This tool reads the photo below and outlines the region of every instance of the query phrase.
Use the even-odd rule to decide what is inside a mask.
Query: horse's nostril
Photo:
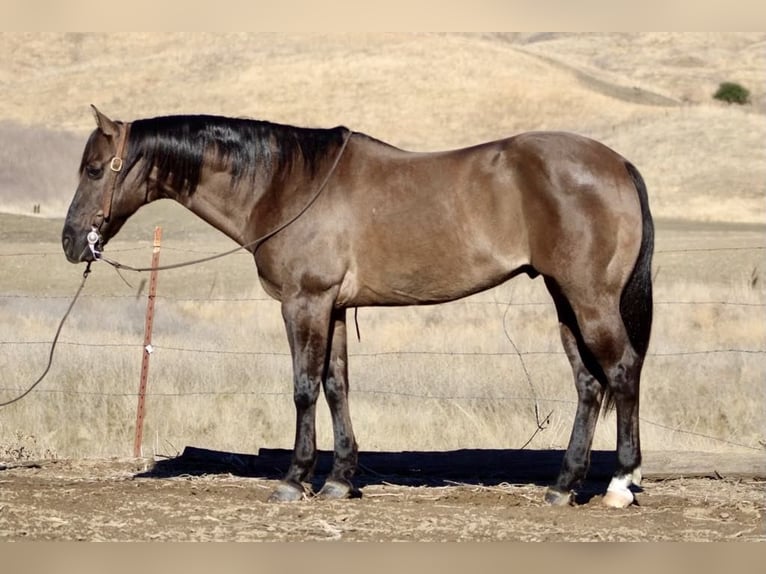
[[[62,242],[63,250],[65,254],[70,255],[72,250],[74,247],[74,241],[72,235],[67,234],[62,236]]]

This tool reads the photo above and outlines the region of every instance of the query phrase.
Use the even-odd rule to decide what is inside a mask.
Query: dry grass
[[[0,34],[0,49],[12,55],[0,65],[0,212],[0,337],[0,341],[50,342],[56,323],[80,279],[78,270],[66,263],[58,245],[61,220],[19,217],[41,202],[44,216],[61,217],[71,196],[78,157],[92,122],[86,104],[96,103],[106,112],[125,119],[177,112],[223,113],[310,125],[345,124],[407,148],[430,149],[461,146],[527,129],[570,129],[601,139],[634,160],[648,180],[653,212],[661,219],[655,262],[657,319],[641,397],[645,448],[735,449],[739,447],[674,430],[689,430],[752,446],[763,440],[764,387],[763,250],[667,252],[673,250],[763,245],[763,225],[690,225],[666,219],[763,223],[764,140],[763,35],[554,35],[550,36],[380,35],[327,36],[209,35],[30,35]],[[558,340],[555,317],[542,283],[523,278],[465,301],[426,309],[360,309],[361,342],[351,342],[352,410],[360,443],[366,449],[518,448],[535,431],[532,392],[504,329],[522,352],[544,352],[523,357],[544,415],[553,410],[550,426],[533,440],[531,448],[564,447],[574,413],[572,377]],[[294,426],[287,349],[277,303],[264,301],[250,258],[238,255],[200,267],[161,275],[152,365],[144,451],[173,455],[187,444],[240,451],[290,445]],[[141,278],[130,277],[132,290],[107,268],[97,268],[67,327],[50,376],[30,398],[1,412],[0,441],[7,451],[68,456],[126,455],[131,451],[145,302],[134,295]],[[189,259],[188,250],[207,252],[227,249],[233,244],[173,204],[158,203],[145,209],[127,224],[110,250],[126,263],[148,263],[152,226],[162,224],[165,234],[164,262]],[[0,344],[4,388],[23,388],[40,373],[47,354],[46,344]],[[716,105],[709,96],[721,80],[740,81],[752,91],[754,104],[744,108]],[[595,447],[614,447],[614,417],[600,423]],[[330,448],[329,418],[323,406],[319,416],[320,447]],[[126,49],[131,53],[131,73],[115,73],[123,59]],[[728,352],[677,354],[706,350],[751,349],[761,353]],[[736,302],[740,305],[683,304],[690,301]]]
[[[435,307],[359,310],[361,341],[350,341],[353,418],[362,449],[433,450],[464,448],[519,448],[534,432],[534,399],[537,395],[542,415],[553,412],[549,428],[536,436],[529,448],[564,448],[571,428],[575,395],[569,368],[558,341],[555,316],[541,281],[518,278],[503,286],[463,301]],[[755,447],[763,440],[763,385],[765,367],[766,330],[760,313],[766,296],[760,276],[762,253],[755,251],[666,252],[702,244],[712,248],[753,245],[763,237],[759,230],[660,224],[656,260],[656,321],[642,392],[643,441],[646,449],[740,450],[739,446],[683,432],[689,431]],[[294,424],[290,364],[278,306],[259,290],[250,257],[237,255],[199,267],[160,275],[146,425],[145,454],[173,455],[188,445],[252,453],[262,446],[290,448]],[[17,432],[36,438],[28,447],[66,457],[128,455],[131,450],[143,331],[144,299],[134,297],[141,279],[130,275],[131,290],[108,268],[98,266],[68,324],[51,375],[29,398],[4,410],[0,431],[0,444],[15,444]],[[50,221],[39,251],[55,254],[28,258],[18,267],[23,273],[3,273],[0,288],[0,341],[48,341],[79,279],[77,270],[56,255],[58,223]],[[0,359],[5,388],[21,388],[36,377],[45,361],[47,345],[2,345]],[[229,242],[214,231],[189,243],[167,230],[163,262],[185,259],[189,252],[225,249]],[[148,223],[174,212],[193,238],[197,224],[172,204],[159,204],[125,230],[128,238]],[[150,258],[149,242],[121,241],[114,242],[111,250],[125,262],[143,263]],[[614,418],[612,414],[600,423],[594,447],[611,450],[614,444]],[[318,413],[320,447],[331,449],[331,430],[325,405]],[[24,237],[24,218],[3,216],[2,223]],[[523,354],[534,390],[530,388],[505,329]],[[25,250],[24,242],[3,246],[9,252]],[[0,259],[6,271],[18,257]],[[32,274],[37,282],[19,289]],[[687,355],[690,351],[735,350]]]

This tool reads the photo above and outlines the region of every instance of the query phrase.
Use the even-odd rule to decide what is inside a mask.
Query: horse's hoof
[[[548,488],[545,495],[545,501],[549,504],[553,506],[565,506],[573,504],[571,492],[563,492],[550,488]]]
[[[612,478],[603,499],[603,504],[613,508],[625,508],[631,505],[635,500],[633,492],[629,488],[631,484],[637,484],[641,479],[641,474],[640,469],[636,469],[633,473],[621,476],[617,476]]]
[[[602,501],[605,506],[616,508],[626,508],[634,503],[634,494],[628,489],[618,489],[614,488],[607,491]]]
[[[327,480],[320,491],[318,495],[321,498],[334,500],[341,499],[356,498],[361,497],[361,493],[350,484],[332,480]]]
[[[270,496],[267,502],[294,502],[303,500],[306,496],[305,492],[303,488],[289,483],[280,483]]]

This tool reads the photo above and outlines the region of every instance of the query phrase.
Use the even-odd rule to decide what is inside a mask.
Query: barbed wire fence
[[[366,352],[349,352],[350,361],[361,358],[397,361],[404,357],[430,357],[437,358],[462,357],[479,360],[483,357],[510,357],[519,359],[525,371],[524,358],[535,356],[564,356],[564,350],[521,350],[511,341],[512,350],[492,352],[472,351],[392,350]],[[393,397],[414,401],[437,401],[456,402],[473,401],[530,403],[538,398],[533,387],[531,394],[467,394],[422,392],[354,386],[351,393],[384,400]],[[289,353],[285,351],[264,351],[208,346],[175,345],[160,338],[151,345],[158,354],[190,354],[202,358],[212,356],[273,357],[289,361]],[[147,399],[180,397],[230,395],[291,397],[292,390],[287,384],[284,390],[203,389],[166,391],[150,389],[146,394]],[[268,296],[244,297],[194,297],[156,294],[157,305],[192,303],[200,305],[212,305],[275,304]],[[766,303],[758,301],[668,299],[654,301],[655,308],[672,307],[687,307],[740,308],[762,314]],[[683,359],[695,356],[730,354],[746,357],[751,356],[761,357],[766,354],[766,348],[741,348],[728,346],[701,350],[651,351],[650,356]],[[715,436],[641,417],[642,423],[672,432],[699,437],[719,444],[761,451],[765,446],[749,444],[731,437]],[[58,342],[60,346],[86,349],[95,352],[134,351],[137,357],[143,347],[140,333],[134,343],[95,342],[63,339]],[[111,398],[137,396],[136,390],[117,391],[41,388],[34,391],[39,394]],[[737,251],[763,252],[766,246],[738,246],[734,247],[690,248],[657,250],[656,256],[705,252],[722,253]],[[4,302],[17,300],[65,302],[72,297],[66,294],[34,295],[11,293],[0,293],[0,310]],[[501,315],[510,307],[551,307],[551,302],[510,302],[465,300],[464,305],[495,306]],[[51,340],[0,339],[0,350],[13,357],[19,348],[48,346]],[[9,258],[61,257],[58,251],[41,250],[0,254],[0,264]],[[82,298],[93,301],[136,300],[136,294],[104,295],[86,295]],[[196,255],[205,255],[213,252],[163,246],[163,250]],[[558,397],[538,397],[548,403],[576,405],[577,400]],[[22,386],[16,387],[2,385],[0,389],[4,396],[12,396],[23,390]],[[147,251],[146,246],[120,249],[119,252]],[[763,363],[759,362],[762,377]],[[235,312],[227,307],[226,313]]]

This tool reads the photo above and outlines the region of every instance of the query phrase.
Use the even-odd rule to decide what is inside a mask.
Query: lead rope
[[[90,271],[91,262],[88,262],[83,275],[82,281],[76,292],[65,313],[60,321],[51,345],[47,365],[38,379],[26,390],[21,394],[10,400],[0,403],[0,408],[10,405],[22,399],[30,393],[47,375],[51,367],[55,350],[58,342],[59,337],[65,322],[70,314],[84,287],[91,270]]]
[[[253,248],[253,253],[267,240],[286,228],[303,215],[313,204],[318,198],[334,173],[344,153],[353,131],[349,131],[346,135],[339,151],[327,174],[317,189],[304,206],[294,215],[272,230],[253,241],[228,251],[202,258],[183,262],[155,267],[134,267],[120,263],[105,256],[95,248],[100,239],[98,229],[94,227],[88,235],[89,246],[96,260],[102,260],[118,270],[122,269],[137,272],[159,271],[179,268],[198,264],[224,257],[245,249]]]

